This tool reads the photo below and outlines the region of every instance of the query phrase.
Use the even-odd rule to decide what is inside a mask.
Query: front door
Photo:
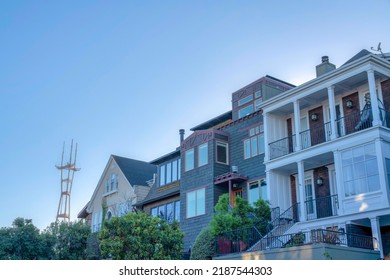
[[[236,197],[238,197],[242,198],[243,196],[242,188],[238,188],[240,189],[232,190],[231,201],[232,202],[230,202],[232,206],[236,206]]]
[[[313,181],[312,177],[306,177],[305,180],[305,206],[308,220],[316,219],[316,215],[315,198],[313,186]]]

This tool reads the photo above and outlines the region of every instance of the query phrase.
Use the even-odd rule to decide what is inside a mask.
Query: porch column
[[[297,162],[298,166],[298,177],[297,175],[298,183],[299,202],[300,201],[299,207],[300,217],[300,221],[306,221],[307,219],[306,211],[305,206],[305,190],[304,186],[305,182],[304,169],[304,163],[303,161],[299,161]]]
[[[301,146],[300,127],[300,111],[299,100],[295,100],[297,101],[294,101],[294,116],[295,134],[295,143],[297,145],[293,148],[295,148],[295,151],[297,151],[301,150]]]
[[[379,217],[372,217],[374,218],[370,218],[372,234],[372,237],[376,238],[376,241],[374,241],[374,249],[376,249],[380,250],[380,256],[383,260],[384,256],[384,254],[383,252],[381,236],[380,227]]]
[[[231,202],[232,194],[232,185],[231,180],[228,181],[229,195],[229,205],[233,206]]]
[[[373,120],[372,125],[374,126],[381,125],[379,107],[378,98],[376,90],[375,78],[373,70],[367,70],[368,79],[369,91],[370,98],[372,111],[373,116]]]
[[[268,124],[267,126],[268,120],[268,113],[264,112],[263,113],[263,127],[264,131],[263,135],[264,139],[264,146],[265,144],[264,151],[264,160],[266,163],[269,159],[269,147],[268,142],[269,144],[268,137]]]
[[[266,189],[267,197],[262,199],[269,201],[268,202],[272,205],[274,205],[274,201],[271,200],[271,187],[270,189],[272,182],[272,171],[268,171],[270,170],[266,171]]]
[[[345,192],[344,191],[344,186],[341,175],[342,175],[342,166],[341,155],[340,151],[334,149],[333,153],[334,159],[335,171],[336,179],[335,177],[336,185],[336,189],[338,197],[338,214],[343,216],[344,212],[343,201]]]
[[[331,86],[327,88],[328,90],[328,95],[330,114],[330,121],[331,131],[331,135],[330,139],[333,140],[337,138],[338,137],[336,127],[337,127],[336,120],[335,100],[334,95],[334,86]]]

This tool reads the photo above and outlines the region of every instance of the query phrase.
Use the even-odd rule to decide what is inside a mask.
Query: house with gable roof
[[[115,155],[111,155],[97,185],[89,202],[79,213],[78,218],[83,218],[90,223],[92,232],[96,232],[100,230],[104,220],[113,217],[121,216],[134,211],[134,205],[144,199],[148,194],[153,184],[155,174],[157,170],[155,165],[146,162],[123,157]]]

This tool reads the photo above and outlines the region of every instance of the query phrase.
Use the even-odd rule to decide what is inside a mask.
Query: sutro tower
[[[63,145],[62,157],[60,166],[55,165],[57,169],[61,171],[61,192],[56,219],[56,223],[60,218],[64,221],[70,221],[70,199],[74,174],[74,172],[79,171],[81,168],[76,168],[77,144],[76,145],[74,155],[73,154],[73,141],[72,139],[71,146],[69,160],[65,165],[64,160],[65,142]]]

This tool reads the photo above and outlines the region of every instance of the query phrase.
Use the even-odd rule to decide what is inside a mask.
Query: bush
[[[195,241],[192,249],[190,259],[193,260],[210,260],[214,254],[215,252],[215,239],[211,232],[211,231],[210,227],[206,227],[200,232]]]

